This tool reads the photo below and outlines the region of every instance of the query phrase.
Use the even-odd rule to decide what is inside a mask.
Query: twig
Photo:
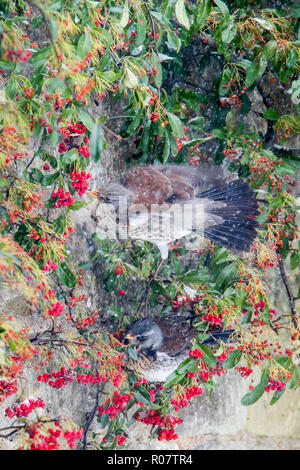
[[[288,297],[291,310],[293,324],[297,330],[298,328],[298,323],[294,297],[286,275],[282,258],[278,255],[278,263],[282,280],[284,284],[287,294]]]
[[[100,398],[100,396],[103,392],[105,387],[105,383],[102,383],[100,387],[98,384],[95,400],[95,403],[93,408],[89,414],[84,428],[83,435],[82,439],[79,442],[77,446],[77,450],[86,450],[87,444],[87,435],[90,428],[92,424],[98,409]]]
[[[147,1],[145,1],[144,4],[151,22],[152,31],[154,44],[155,46],[155,50],[158,58],[159,60],[159,54],[156,41],[156,34],[155,23],[154,21]]]
[[[121,141],[124,139],[119,135],[117,134],[105,125],[106,124],[101,123],[102,128],[107,132],[112,134],[117,140]]]

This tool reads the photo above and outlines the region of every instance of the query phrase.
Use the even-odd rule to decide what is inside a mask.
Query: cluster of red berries
[[[54,261],[48,260],[47,263],[47,265],[43,265],[41,269],[45,272],[48,272],[54,269],[57,269],[58,268],[58,264],[54,263],[52,262]]]
[[[31,51],[27,51],[20,49],[19,49],[15,51],[10,49],[11,50],[7,50],[3,55],[3,57],[13,62],[13,61],[18,62],[24,62],[28,61],[31,57],[32,53]]]
[[[212,375],[210,371],[204,369],[199,372],[199,375],[204,382],[208,381],[211,376]],[[203,362],[202,364],[204,364]]]
[[[117,434],[119,435],[114,436],[114,440],[117,441],[118,446],[122,445],[126,440],[128,438],[122,434]],[[103,443],[106,443],[108,441],[107,437],[104,437],[102,440]]]
[[[164,440],[168,441],[177,439],[178,438],[178,434],[176,434],[174,428],[169,429],[163,428],[165,429],[160,429],[158,432],[158,440],[160,441]]]
[[[30,438],[34,440],[30,446],[30,450],[57,450],[60,446],[58,439],[61,435],[61,429],[54,430],[50,427],[48,430],[49,435],[45,435],[38,431],[36,427],[33,426],[27,430],[28,434],[29,434]]]
[[[196,294],[196,296],[192,298],[188,295],[186,297],[178,296],[177,299],[172,302],[173,304],[173,311],[177,310],[176,309],[188,304],[191,306],[194,306],[194,304],[200,301],[203,296],[203,294]]]
[[[91,374],[78,374],[76,378],[77,378],[77,382],[81,384],[85,384],[85,385],[89,383],[94,384],[96,384],[100,382],[107,382],[109,377],[98,374],[95,376],[94,376]]]
[[[162,417],[158,410],[154,410],[150,409],[149,411],[145,412],[140,412],[133,418],[147,425],[158,426],[162,428],[158,432],[158,440],[168,440],[177,439],[178,437],[174,430],[174,425],[182,423],[182,419],[178,417],[173,417],[166,415]]]
[[[245,367],[236,367],[236,371],[237,369],[240,373],[241,377],[246,377],[250,375],[251,373],[252,375],[253,370],[251,368]]]
[[[286,384],[285,382],[281,382],[280,380],[276,380],[272,378],[269,379],[269,383],[266,388],[265,386],[265,391],[267,392],[276,390],[277,392],[281,392],[284,388]]]
[[[40,399],[29,399],[21,403],[17,404],[16,404],[11,407],[6,408],[5,412],[8,417],[11,418],[15,416],[20,417],[25,417],[34,409],[39,408],[43,408],[45,407],[45,403]]]
[[[67,440],[68,444],[71,449],[75,447],[75,441],[82,438],[83,434],[83,429],[81,428],[79,429],[70,431],[68,430],[64,432],[63,437]]]
[[[0,403],[7,397],[17,392],[17,384],[15,379],[13,380],[9,380],[5,378],[4,378],[0,380]]]
[[[255,308],[254,315],[258,316],[259,314],[264,312],[266,304],[264,300],[261,300],[261,301],[255,304],[254,306]],[[270,315],[270,319],[273,319],[273,316],[277,314],[279,312],[275,309],[270,308],[269,311]]]
[[[204,315],[203,320],[207,321],[213,326],[219,325],[222,321],[224,317],[224,315],[220,314],[216,314],[208,313]]]
[[[224,97],[220,98],[220,101],[221,107],[225,107],[228,105],[230,105],[236,108],[241,108],[242,104],[241,100],[240,100],[239,96],[231,93],[229,97]],[[241,94],[243,94],[245,93],[244,89],[242,92],[241,90]]]
[[[217,357],[218,361],[221,362],[222,362],[228,358],[228,354],[224,352],[220,355],[218,356]]]
[[[48,383],[48,385],[54,388],[60,388],[66,385],[70,382],[73,381],[73,377],[68,370],[64,367],[62,367],[59,371],[55,372],[55,371],[50,374],[46,373],[39,376],[38,376],[37,380],[40,382]],[[52,377],[56,379],[57,380],[48,380]]]
[[[92,177],[92,175],[91,174],[86,172],[87,171],[81,171],[81,173],[77,172],[72,172],[70,173],[70,177],[72,181],[72,185],[79,196],[83,195],[87,189],[89,184],[88,179]]]
[[[223,155],[226,157],[234,159],[238,159],[242,156],[243,152],[243,149],[240,147],[236,148],[228,148],[222,151]]]
[[[89,139],[86,135],[83,139],[83,143],[73,142],[74,138],[85,133],[88,129],[81,123],[71,123],[67,127],[63,127],[58,130],[64,135],[65,139],[63,143],[60,143],[58,151],[61,153],[65,152],[73,148],[77,148],[78,154],[83,156],[87,158],[90,156],[89,148],[88,147],[89,143]]]
[[[66,129],[64,129],[64,136],[67,137],[71,135],[72,134],[83,134],[85,133],[87,129],[82,123],[78,123],[74,122],[69,124],[68,125]]]
[[[119,266],[116,266],[115,271],[116,271],[116,275],[118,276],[124,272],[124,270],[122,266],[121,265],[117,265]]]
[[[179,411],[180,408],[184,408],[188,405],[190,400],[195,396],[197,395],[201,395],[203,392],[202,388],[196,384],[195,383],[192,387],[188,387],[184,390],[186,391],[180,395],[175,399],[171,399],[171,404],[175,407],[175,411]]]
[[[95,314],[91,314],[90,316],[83,318],[78,318],[74,324],[78,329],[85,330],[87,326],[91,325],[96,323],[98,317],[98,313],[96,311]]]
[[[108,414],[108,415],[111,419],[115,418],[120,412],[126,408],[129,400],[135,397],[132,393],[129,393],[121,394],[117,391],[115,391],[113,396],[112,398],[107,400],[104,406],[102,405],[98,407],[98,414],[100,417],[103,413]]]
[[[33,208],[41,207],[43,206],[43,202],[42,204],[41,200],[43,196],[42,194],[38,195],[37,193],[33,192],[32,194],[25,197],[24,198],[23,202],[24,208],[26,212],[30,212]]]
[[[50,197],[57,198],[57,200],[54,204],[54,208],[58,208],[62,206],[64,207],[69,206],[73,204],[75,200],[74,197],[71,196],[70,192],[66,192],[65,194],[63,188],[60,187],[57,192],[52,192]]]
[[[189,356],[192,357],[196,358],[203,357],[204,354],[200,349],[196,348],[194,350],[190,350],[189,352]]]
[[[48,314],[54,317],[56,317],[60,315],[64,310],[64,305],[60,302],[58,300],[58,302],[51,304],[51,306],[52,308],[47,310]]]
[[[148,393],[149,393],[151,397],[151,401],[154,402],[155,400],[155,391],[154,389],[150,389],[149,391],[148,389]],[[143,406],[144,403],[137,400],[135,400],[135,403],[141,406]]]
[[[83,144],[79,147],[78,152],[78,153],[83,155],[83,156],[87,158],[91,155],[90,154],[88,147]]]
[[[31,443],[30,448],[32,450],[55,450],[59,449],[60,445],[59,438],[63,437],[67,441],[69,446],[71,449],[75,447],[75,441],[82,438],[83,432],[82,428],[75,430],[67,430],[63,431],[60,426],[59,422],[55,421],[54,424],[57,428],[55,429],[50,428],[46,430],[46,435],[42,433],[37,424],[35,422],[32,426],[28,427],[26,431],[33,442]]]

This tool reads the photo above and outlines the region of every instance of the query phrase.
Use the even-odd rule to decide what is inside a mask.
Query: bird
[[[160,249],[161,258],[159,267],[168,256],[170,243],[180,239],[193,232],[225,247],[235,253],[240,255],[249,251],[257,233],[258,224],[255,218],[258,214],[258,204],[254,192],[245,180],[234,173],[229,173],[221,167],[215,165],[201,164],[197,167],[186,165],[144,165],[131,168],[123,175],[117,183],[113,182],[88,193],[105,203],[111,205],[116,212],[118,221],[127,224],[128,230],[126,236],[130,238],[150,241]]]
[[[123,341],[125,345],[135,345],[138,356],[138,360],[129,360],[127,365],[129,369],[133,370],[136,374],[150,382],[165,382],[168,376],[177,369],[182,362],[189,357],[189,353],[193,340],[199,332],[192,325],[191,317],[180,315],[169,315],[165,317],[153,316],[148,316],[137,320],[131,324],[125,332]],[[234,334],[234,330],[230,329],[225,331],[220,330],[207,332],[210,336],[201,343],[203,344],[218,344],[222,341],[227,342]]]

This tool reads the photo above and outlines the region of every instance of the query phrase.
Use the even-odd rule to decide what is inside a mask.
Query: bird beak
[[[88,194],[99,199],[100,199],[100,192],[97,190],[92,190],[94,191],[89,191]]]
[[[132,334],[127,334],[125,337],[126,340],[132,340],[136,339],[136,337],[131,335]]]

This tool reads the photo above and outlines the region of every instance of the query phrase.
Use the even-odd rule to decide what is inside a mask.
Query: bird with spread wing
[[[196,167],[175,165],[149,166],[136,167],[128,171],[121,179],[120,183],[112,183],[89,193],[102,201],[113,206],[118,213],[118,218],[128,223],[128,238],[147,240],[157,245],[161,253],[162,261],[168,257],[168,244],[193,232],[200,234],[212,241],[220,244],[236,253],[248,252],[255,237],[258,224],[255,218],[258,213],[258,204],[253,191],[245,180],[232,173],[228,174],[221,168],[214,166],[203,165]]]

